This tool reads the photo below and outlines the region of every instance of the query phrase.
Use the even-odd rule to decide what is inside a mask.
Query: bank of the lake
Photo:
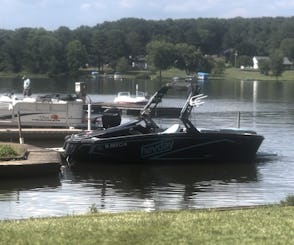
[[[218,209],[198,210],[177,211],[143,212],[103,213],[97,213],[81,216],[68,216],[60,218],[50,218],[4,221],[0,221],[0,243],[3,244],[235,244],[239,243],[246,244],[293,244],[294,240],[294,206],[286,207],[275,205],[262,207],[237,209],[228,209],[222,210]]]
[[[287,70],[283,72],[281,76],[277,77],[270,75],[266,75],[262,74],[258,71],[250,70],[242,70],[238,68],[227,68],[222,76],[221,75],[222,79],[229,79],[244,80],[248,80],[267,81],[277,81],[275,80],[282,81],[294,81],[294,70]]]
[[[277,81],[275,80],[284,81],[294,81],[294,70],[287,70],[283,72],[281,76],[277,77],[274,76],[261,74],[259,71],[253,70],[242,70],[238,68],[231,67],[224,70],[223,74],[210,74],[210,78],[217,80],[219,79],[224,80],[247,80],[270,81]],[[136,71],[128,73],[123,75],[125,79],[142,79],[149,78],[153,80],[159,79],[159,72],[153,72],[142,70],[144,71]],[[180,69],[172,68],[173,69],[163,70],[162,73],[162,79],[167,80],[171,79],[173,77],[185,77],[186,75],[185,71]],[[8,73],[0,72],[0,77],[17,78],[21,79],[22,75],[25,74],[33,79],[44,78],[49,78],[48,74],[39,74],[19,73]],[[88,74],[90,76],[91,70],[87,71],[83,71],[82,74],[84,75]]]

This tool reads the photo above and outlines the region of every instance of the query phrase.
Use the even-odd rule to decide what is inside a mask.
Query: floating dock
[[[0,141],[18,141],[20,137],[21,138],[34,140],[50,139],[59,140],[64,140],[65,136],[68,135],[75,134],[79,133],[83,131],[82,129],[78,129],[58,128],[22,128],[21,131],[21,137],[20,136],[20,132],[18,128],[0,128]]]
[[[60,153],[52,150],[37,147],[29,145],[25,145],[13,144],[10,143],[12,146],[24,148],[25,153],[23,157],[15,159],[9,160],[5,159],[0,161],[0,174],[1,178],[10,177],[25,177],[40,176],[59,175],[61,166],[61,160]],[[0,143],[3,144],[9,144],[7,143]]]

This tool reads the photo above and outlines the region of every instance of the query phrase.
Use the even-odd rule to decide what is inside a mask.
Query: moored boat
[[[81,99],[67,96],[67,98],[63,98],[58,95],[52,96],[25,97],[19,98],[13,95],[5,95],[0,97],[0,126],[5,127],[10,127],[17,126],[20,122],[23,127],[76,127],[81,125],[85,119],[85,114],[83,107],[84,102]]]
[[[91,106],[91,98],[86,95],[86,84],[78,81],[75,85],[75,90],[76,94],[73,95],[69,94],[60,94],[36,96],[30,96],[18,97],[13,93],[0,96],[0,127],[4,128],[19,127],[44,128],[86,128],[99,127],[99,122],[105,127],[115,126],[120,125],[121,117],[116,108],[112,108],[100,113],[92,113],[91,109],[89,110],[85,109],[85,105]]]
[[[191,162],[195,163],[208,162],[252,162],[264,138],[264,137],[251,130],[231,129],[207,130],[201,130],[196,128],[189,119],[193,107],[201,105],[204,95],[200,94],[198,86],[192,84],[190,93],[183,107],[179,118],[180,123],[173,125],[164,131],[152,120],[150,111],[154,110],[163,97],[171,86],[167,85],[163,87],[152,96],[144,108],[139,119],[125,124],[102,131],[89,131],[69,136],[65,139],[64,150],[65,157],[70,165],[75,164],[83,164],[89,162],[96,164],[107,162],[122,163],[150,163],[157,162],[174,163]]]
[[[138,90],[138,84],[136,84],[136,91],[135,95],[131,95],[131,94],[129,91],[125,92],[119,92],[115,98],[114,99],[114,103],[117,104],[126,104],[126,105],[130,104],[145,105],[148,101],[149,100],[147,94],[144,92]]]
[[[135,96],[132,96],[130,92],[119,92],[115,98],[114,101],[114,103],[119,104],[145,104],[149,101],[148,100],[146,97],[144,92],[142,92],[138,91]]]

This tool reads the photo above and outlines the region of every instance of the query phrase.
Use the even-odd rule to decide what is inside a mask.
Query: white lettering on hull
[[[154,156],[158,154],[164,153],[172,150],[173,148],[173,144],[174,144],[173,140],[162,140],[151,144],[143,145],[141,149],[141,157],[144,158]]]

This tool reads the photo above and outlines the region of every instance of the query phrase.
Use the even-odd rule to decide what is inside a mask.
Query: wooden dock
[[[21,131],[21,137],[25,139],[35,140],[48,139],[60,140],[64,140],[65,136],[67,135],[76,134],[82,132],[82,129],[57,128],[22,128]],[[0,141],[18,141],[20,137],[20,133],[18,128],[0,128]]]
[[[12,177],[25,177],[40,176],[59,175],[60,171],[61,164],[61,160],[60,153],[52,150],[37,147],[29,145],[23,145],[15,144],[15,147],[20,146],[26,148],[26,153],[24,157],[19,159],[9,160],[4,160],[0,161],[0,174],[1,178]]]

